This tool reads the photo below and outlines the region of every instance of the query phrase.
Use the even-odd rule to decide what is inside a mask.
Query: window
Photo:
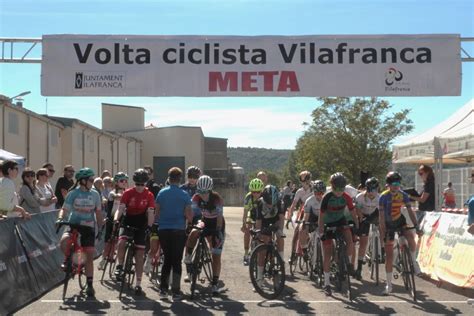
[[[57,147],[58,143],[59,135],[59,130],[56,128],[50,128],[50,132],[49,135],[50,139],[49,141],[51,146],[53,147]]]
[[[8,132],[12,134],[19,135],[19,119],[17,113],[11,112],[9,112],[8,115],[8,119],[9,123]]]

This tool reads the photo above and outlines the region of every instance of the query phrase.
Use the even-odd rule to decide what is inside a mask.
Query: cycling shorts
[[[311,212],[307,221],[311,223],[310,225],[306,225],[305,228],[307,228],[309,233],[315,231],[318,226],[318,223],[319,217],[315,215],[312,213]]]
[[[94,228],[90,227],[78,227],[77,230],[80,236],[79,240],[81,247],[83,247],[85,251],[95,251],[95,232]],[[71,228],[69,227],[68,226],[63,235],[63,237],[65,237],[69,238],[71,235]]]
[[[325,223],[326,227],[339,227],[343,226],[348,225],[346,218],[345,219],[344,217],[339,220],[335,222]],[[331,231],[326,231],[324,237],[325,237],[325,241],[324,239],[323,244],[329,245],[327,244],[332,244],[332,239],[335,239],[336,236],[335,235],[336,232]],[[346,230],[350,231],[350,228],[344,228],[344,230]]]
[[[202,232],[203,236],[206,237],[209,242],[211,246],[211,253],[215,255],[221,255],[223,248],[223,247],[225,240],[225,230],[223,229],[219,231],[215,229],[204,226],[204,228]]]
[[[146,236],[145,232],[145,228],[142,227],[135,231],[126,227],[121,227],[119,233],[119,240],[126,240],[129,238],[133,238],[136,248],[141,249],[145,249],[146,241],[145,243]]]
[[[395,232],[400,229],[403,228],[407,227],[406,219],[402,214],[399,219],[390,223],[386,222],[386,226],[385,241],[393,241],[395,237]]]
[[[369,236],[370,226],[372,224],[378,225],[379,221],[379,213],[378,209],[369,215],[365,215],[364,213],[362,220],[360,222],[359,227],[358,236]]]

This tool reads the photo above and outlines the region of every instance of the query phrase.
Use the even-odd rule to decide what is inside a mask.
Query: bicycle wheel
[[[66,296],[69,280],[71,279],[72,273],[72,261],[71,257],[69,257],[66,259],[65,266],[65,277],[63,281],[63,289],[62,298],[64,302]]]
[[[342,255],[342,266],[343,270],[342,275],[344,276],[345,282],[344,282],[346,287],[345,291],[349,300],[352,301],[352,296],[351,283],[349,271],[348,266],[349,268],[349,261],[347,256],[345,252]]]
[[[255,248],[250,259],[249,267],[250,277],[252,283],[257,293],[258,293],[263,297],[267,299],[274,299],[278,297],[284,289],[285,281],[285,274],[284,263],[277,250],[271,245],[261,244]],[[260,267],[262,275],[258,275],[258,262],[263,262],[263,268],[261,265]]]
[[[133,246],[128,243],[126,244],[125,255],[125,261],[121,278],[120,282],[121,282],[119,297],[120,299],[122,296],[125,285],[126,284],[130,285],[131,279],[131,272],[133,272],[132,268],[134,252],[132,248]]]
[[[191,285],[190,289],[191,293],[191,299],[193,299],[195,293],[197,280],[200,273],[201,267],[201,257],[202,247],[201,243],[198,243],[193,253],[192,262],[191,269],[190,267],[191,281]]]
[[[415,302],[417,301],[416,292],[413,263],[411,255],[404,248],[403,255],[403,259],[404,271],[403,273],[406,278],[406,282],[405,287],[413,298]]]
[[[117,258],[115,253],[113,256],[114,257],[107,260],[107,263],[109,267],[109,276],[111,280],[113,280],[115,276],[114,273],[116,265]],[[105,271],[105,268],[104,269]]]
[[[79,267],[76,267],[76,273],[78,276],[78,280],[81,291],[84,291],[86,287],[87,282],[87,278],[85,274],[85,268],[83,265]]]
[[[380,261],[379,252],[379,241],[377,237],[374,237],[374,241],[373,258],[372,271],[376,272],[375,273],[375,283],[377,287],[379,284],[379,259]]]
[[[309,276],[310,280],[315,281],[316,279],[315,268],[317,263],[316,262],[317,259],[314,247],[314,243],[312,239],[310,239],[310,241],[308,245],[308,264]]]
[[[294,276],[297,264],[298,259],[298,255],[295,253],[294,255],[292,252],[291,257],[291,259],[289,263],[290,273],[293,277]]]
[[[204,270],[204,272],[209,282],[211,283],[213,279],[212,261],[212,257],[210,251],[210,250],[206,242],[204,240],[201,255],[202,270]]]
[[[299,268],[301,273],[305,275],[307,275],[309,270],[309,265],[308,261],[310,260],[305,260],[303,256],[299,256],[298,263]]]

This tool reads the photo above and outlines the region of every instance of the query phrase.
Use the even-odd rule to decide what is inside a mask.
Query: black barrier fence
[[[11,218],[0,221],[0,315],[8,314],[41,296],[62,281],[64,275],[59,268],[64,256],[59,247],[59,242],[61,235],[56,233],[55,223],[57,216],[57,210],[33,215],[31,220],[27,221]],[[103,242],[96,242],[96,256],[100,255],[103,248]]]

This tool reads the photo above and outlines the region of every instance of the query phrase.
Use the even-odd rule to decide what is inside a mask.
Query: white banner
[[[292,97],[301,96],[423,96],[460,95],[461,87],[460,35],[390,35],[282,36],[136,36],[114,35],[44,35],[42,44],[43,52],[41,91],[44,96],[274,96]]]

